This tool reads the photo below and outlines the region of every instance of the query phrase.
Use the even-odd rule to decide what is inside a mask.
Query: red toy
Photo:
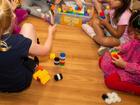
[[[118,52],[118,50],[114,49],[113,49],[109,52],[111,52],[111,56],[117,59],[119,59]]]
[[[101,19],[105,19],[105,15],[103,9],[100,13],[100,17]]]

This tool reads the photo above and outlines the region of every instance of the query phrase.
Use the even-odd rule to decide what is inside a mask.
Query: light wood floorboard
[[[46,85],[42,85],[38,82],[34,80],[33,81],[31,87],[23,92],[19,93],[11,93],[13,94],[4,93],[6,94],[0,93],[0,105],[105,105],[105,104],[101,97],[102,93],[110,92],[114,91],[109,89],[104,85],[103,75],[102,71],[99,69],[98,64],[98,60],[99,58],[97,54],[97,50],[99,46],[94,42],[79,28],[62,25],[58,25],[57,30],[53,43],[53,47],[51,52],[56,53],[65,52],[67,57],[66,58],[66,63],[64,67],[58,67],[53,64],[53,60],[51,60],[47,57],[40,57],[40,63],[43,67],[49,71],[52,78]],[[31,17],[25,21],[34,24],[37,31],[37,36],[39,37],[41,44],[44,42],[47,36],[47,30],[48,24],[41,20]],[[125,93],[116,91],[122,99],[122,101],[123,102],[114,104],[115,105],[140,105],[140,97]],[[64,79],[58,82],[54,81],[53,76],[55,74],[60,72],[63,74]]]

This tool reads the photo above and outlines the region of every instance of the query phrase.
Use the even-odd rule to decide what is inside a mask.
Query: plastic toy
[[[87,9],[87,13],[90,14],[91,12],[91,10],[89,9]]]
[[[37,38],[37,44],[40,44],[39,38]]]
[[[64,66],[65,64],[66,54],[62,52],[62,54],[61,52],[59,57],[60,59],[60,66]]]
[[[54,59],[56,56],[56,54],[55,53],[51,53],[50,55],[50,59]]]
[[[39,65],[37,65],[36,68],[37,72],[39,70],[43,70],[43,67]]]
[[[57,73],[59,74],[54,75],[54,79],[57,81],[64,79],[63,78],[63,77],[61,73]]]
[[[65,60],[60,60],[60,66],[64,66],[65,64]]]
[[[100,13],[100,17],[101,19],[105,19],[105,16],[104,11],[103,9]]]
[[[89,12],[91,12],[84,6],[83,7],[83,8],[78,7],[76,4],[77,3],[71,2],[67,2],[66,4],[69,8],[70,9],[63,11],[65,10],[61,11],[61,8],[58,8],[58,12],[60,13],[64,13],[73,14],[85,16],[89,16]],[[86,11],[88,10],[88,12]]]
[[[62,11],[61,8],[58,8],[58,12],[61,12]]]
[[[105,8],[105,9],[110,10],[110,6],[108,4]]]
[[[54,11],[55,10],[55,6],[54,2],[50,1],[52,0],[47,0],[47,4],[49,5],[50,9],[50,10]]]
[[[113,52],[112,51],[111,56],[117,59],[119,58],[117,53]]]
[[[118,102],[118,103],[121,102],[121,98],[119,97],[117,93],[113,92],[111,93],[104,94],[103,93],[102,98],[105,102],[106,104],[110,104]]]
[[[76,5],[75,8],[75,10],[81,10],[83,8],[81,8]]]
[[[59,57],[55,57],[54,59],[54,63],[55,65],[59,65],[60,61]]]
[[[54,11],[56,7],[54,6],[56,5],[51,5],[50,9],[53,11]]]
[[[111,49],[110,52],[111,52],[111,56],[117,59],[119,58],[118,54],[119,56],[118,51],[119,50],[114,49]]]
[[[65,60],[66,56],[66,54],[62,52],[61,54],[60,52],[60,57],[59,55],[60,60]]]
[[[57,17],[55,21],[59,24],[66,25],[74,26],[79,27],[81,27],[82,24],[87,22],[91,19],[93,15],[93,11],[89,10],[92,9],[92,3],[83,3],[82,9],[81,7],[79,8],[76,3],[76,2],[72,0],[68,0],[68,1],[66,0],[65,3],[68,8],[69,6],[69,9],[65,10],[67,11],[63,11],[61,8],[57,8],[57,12],[56,17]]]
[[[40,81],[42,85],[43,84],[44,85],[45,84],[50,80],[50,76],[47,70],[43,69],[44,70],[39,70],[33,74],[33,78],[36,80]]]

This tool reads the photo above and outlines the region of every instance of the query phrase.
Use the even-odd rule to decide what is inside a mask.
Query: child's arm
[[[110,19],[109,18],[109,14],[108,17],[107,15],[105,19],[101,19],[101,24],[107,28],[111,35],[117,38],[121,37],[121,36],[124,32],[127,25],[119,25],[118,24],[117,29],[112,26],[109,21]],[[102,7],[103,5],[102,4],[104,0],[94,0],[94,5],[97,11],[99,17],[101,15],[99,14],[103,11]]]
[[[56,27],[56,25],[52,26],[50,25],[48,29],[48,38],[46,40],[44,45],[40,45],[36,43],[31,42],[33,43],[32,44],[29,50],[29,54],[31,55],[38,56],[44,56],[48,54],[49,54],[50,51],[52,46],[53,35],[55,31]]]
[[[94,0],[94,6],[98,14],[99,15],[102,10],[102,3],[97,0]]]
[[[122,57],[119,55],[118,54],[118,58],[112,57],[112,61],[116,66],[124,69],[126,66],[126,61],[124,61]]]
[[[123,60],[123,58],[119,55],[118,54],[118,59],[117,59],[113,57],[112,58],[112,62],[117,66],[121,68],[126,68],[126,66],[127,62]],[[119,52],[119,54],[126,53],[128,52],[132,45],[132,42],[128,42],[128,43],[121,45],[117,47],[113,47],[116,48]]]
[[[120,55],[121,54],[128,52],[131,47],[131,42],[129,42],[124,44],[123,44],[116,47],[113,47],[113,49],[116,49]]]
[[[119,59],[113,58],[112,62],[118,67],[119,67],[132,74],[140,74],[140,62],[138,63],[130,63],[125,61],[121,58],[122,57],[118,55],[119,57]]]
[[[140,74],[140,63],[131,63],[127,62],[125,67],[125,71],[129,72],[133,74]]]
[[[118,55],[118,59],[113,57],[111,58],[113,59],[112,62],[118,67],[119,67],[132,74],[140,74],[140,63],[131,63],[124,61],[122,57]]]
[[[120,49],[119,50],[121,54],[124,53],[128,52],[132,45],[132,41],[129,42],[121,45],[120,44]]]
[[[111,34],[113,36],[117,38],[120,38],[124,32],[126,28],[127,25],[118,25],[117,28],[115,28],[110,24],[108,19],[106,18],[101,20],[101,24],[106,27]]]

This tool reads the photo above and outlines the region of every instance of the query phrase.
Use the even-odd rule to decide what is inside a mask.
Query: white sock
[[[89,26],[91,25],[86,24],[82,24],[82,28],[92,39],[96,34],[94,31],[93,27]]]

